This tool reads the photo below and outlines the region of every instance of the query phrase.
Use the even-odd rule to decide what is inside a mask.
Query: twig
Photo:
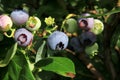
[[[95,79],[100,80],[104,80],[103,76],[101,74],[94,66],[90,61],[91,60],[87,59],[84,53],[80,53],[79,56],[77,56],[78,59],[82,61],[83,61],[83,62],[86,66],[89,71],[90,69],[90,71],[95,77]],[[68,49],[65,49],[66,51],[74,55],[76,55],[75,52],[72,51]]]
[[[66,51],[74,55],[75,55],[75,52],[74,52],[69,49],[65,49]]]
[[[86,66],[89,71],[90,69],[90,72],[94,75],[97,80],[104,80],[103,76],[101,74],[94,66],[90,61],[91,60],[87,59],[84,53],[80,53],[80,56],[79,54],[78,58],[83,61]]]
[[[106,66],[108,70],[109,71],[110,71],[111,76],[112,80],[115,80],[116,76],[116,72],[113,64],[111,58],[111,46],[110,48],[111,44],[110,46],[112,38],[112,37],[116,29],[118,24],[119,24],[120,16],[119,18],[119,13],[115,14],[114,14],[110,16],[112,18],[110,23],[109,21],[108,24],[105,25],[104,34],[104,39],[103,37],[104,41],[104,47],[103,45],[104,49],[104,53],[105,59],[104,61]],[[114,22],[113,20],[114,18]],[[108,25],[109,23],[110,25]],[[111,24],[111,23],[112,23],[113,24]]]

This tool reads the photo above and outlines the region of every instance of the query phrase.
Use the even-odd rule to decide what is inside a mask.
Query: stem
[[[104,80],[103,76],[101,74],[94,66],[90,61],[90,60],[86,58],[85,53],[80,53],[80,56],[79,54],[78,59],[83,61],[83,62],[86,66],[89,71],[94,75],[97,80]]]
[[[115,80],[117,76],[114,65],[113,65],[111,57],[111,43],[112,37],[117,27],[117,26],[119,23],[120,18],[119,13],[115,14],[114,14],[110,16],[111,17],[107,19],[111,19],[109,20],[111,21],[107,22],[107,25],[105,25],[104,34],[104,52],[105,60],[104,61],[107,68],[111,75],[112,80]]]
[[[56,30],[58,27],[56,24],[51,30],[52,31]]]
[[[110,48],[110,43],[111,41],[110,41],[112,36],[111,35],[112,35],[112,32],[111,32],[112,29],[111,28],[110,26],[105,26],[105,30],[104,31],[106,32],[104,33],[104,56],[105,56],[105,59],[104,62],[105,62],[105,64],[109,72],[110,72],[112,79],[112,80],[115,80],[116,77],[116,72],[115,69],[111,60],[111,48]],[[110,32],[109,31],[110,31]],[[111,33],[110,32],[111,32]]]
[[[104,80],[103,76],[101,74],[94,66],[90,61],[88,58],[87,59],[85,53],[80,53],[79,56],[77,56],[78,59],[82,61],[83,61],[83,62],[86,66],[89,71],[95,76],[95,79],[100,80]],[[66,51],[74,55],[75,55],[75,52],[72,51],[68,49],[66,49]]]
[[[76,17],[78,15],[74,14],[71,13],[70,15],[69,13],[63,21],[60,29],[61,32],[63,28],[65,31],[65,27],[64,27],[66,20],[72,17]]]
[[[67,20],[63,20],[60,30],[61,32],[62,30],[63,28],[64,30],[64,25],[66,21]]]
[[[5,33],[4,31],[4,35],[9,38],[10,38],[14,36],[15,29],[9,29],[11,30],[11,34],[9,36],[6,31]]]

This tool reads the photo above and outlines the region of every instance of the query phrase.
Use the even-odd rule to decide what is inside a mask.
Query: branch
[[[82,61],[83,61],[83,62],[86,66],[89,71],[94,75],[95,79],[100,80],[104,80],[103,76],[101,74],[94,66],[90,61],[88,58],[87,59],[84,53],[80,53],[79,56],[77,56],[78,59]],[[75,52],[72,51],[68,49],[66,49],[66,51],[74,55],[75,55]]]
[[[112,80],[115,80],[116,76],[116,72],[113,64],[111,58],[111,51],[110,50],[112,49],[108,48],[109,49],[105,48],[105,64],[108,70],[111,74],[111,76]]]
[[[104,39],[103,37],[104,41],[104,47],[103,45],[104,49],[104,53],[105,59],[104,61],[109,72],[110,72],[112,80],[115,80],[116,76],[116,72],[113,64],[111,58],[111,42],[113,34],[114,34],[118,24],[119,24],[120,17],[118,12],[117,14],[114,14],[109,17],[111,18],[108,18],[110,22],[109,22],[105,25],[104,34]]]
[[[79,54],[78,59],[82,60],[86,66],[89,71],[90,69],[90,72],[94,75],[97,80],[104,80],[103,76],[101,74],[94,66],[90,61],[88,58],[87,59],[84,53],[80,53],[80,56]]]

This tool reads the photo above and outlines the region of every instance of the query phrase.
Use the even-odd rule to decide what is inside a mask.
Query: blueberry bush
[[[120,0],[51,0],[53,1],[47,0],[0,0],[0,80],[120,80],[120,63],[119,65],[120,59]]]

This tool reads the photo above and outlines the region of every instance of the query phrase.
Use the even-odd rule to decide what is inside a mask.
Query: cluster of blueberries
[[[76,20],[72,18],[68,18],[65,22],[64,28],[65,26],[66,28],[66,32],[68,29],[68,33],[69,31],[73,32],[79,27],[82,31],[82,32],[78,37],[74,37],[69,40],[68,36],[67,36],[64,32],[55,30],[52,34],[51,33],[47,39],[47,42],[49,46],[52,50],[63,50],[68,46],[68,42],[70,42],[70,44],[76,51],[80,51],[81,44],[82,46],[86,46],[91,45],[96,41],[96,35],[98,35],[103,31],[104,27],[103,23],[100,20],[89,17],[90,15],[89,13],[86,13],[81,15],[81,16],[82,17],[77,20]],[[33,40],[33,32],[38,30],[41,26],[41,22],[39,18],[35,16],[28,16],[30,15],[26,12],[22,10],[16,10],[11,12],[10,16],[6,14],[0,15],[0,33],[3,33],[15,29],[13,37],[17,43],[21,46],[27,46],[31,44]],[[13,22],[17,27],[19,28],[13,27]],[[26,26],[24,27],[18,27],[22,25]]]
[[[85,14],[82,14],[80,18],[77,20],[73,18],[68,18],[65,22],[64,28],[65,27],[67,32],[73,33],[77,31],[76,29],[79,28],[81,28],[79,29],[83,32],[79,34],[78,35],[77,37],[73,37],[69,39],[68,38],[68,37],[64,32],[58,31],[53,32],[48,38],[48,43],[50,47],[54,50],[62,50],[66,48],[68,44],[70,46],[70,50],[72,48],[74,50],[78,52],[80,52],[84,51],[85,47],[88,46],[93,45],[96,41],[96,35],[97,35],[101,34],[104,28],[104,26],[102,22],[103,21],[98,20],[100,19],[93,19],[95,18],[91,17],[91,14],[87,13],[83,13]],[[70,45],[68,43],[69,41]]]
[[[27,46],[31,44],[33,39],[33,34],[32,34],[33,32],[38,30],[41,26],[41,22],[39,18],[35,16],[28,16],[30,15],[26,12],[22,10],[15,10],[11,12],[10,16],[6,14],[4,14],[0,15],[0,29],[1,33],[7,33],[9,31],[13,32],[13,35],[10,37],[13,37],[17,43],[21,46]],[[21,27],[23,25],[26,27]],[[12,24],[14,23],[15,25]],[[13,27],[16,26],[18,27]]]

